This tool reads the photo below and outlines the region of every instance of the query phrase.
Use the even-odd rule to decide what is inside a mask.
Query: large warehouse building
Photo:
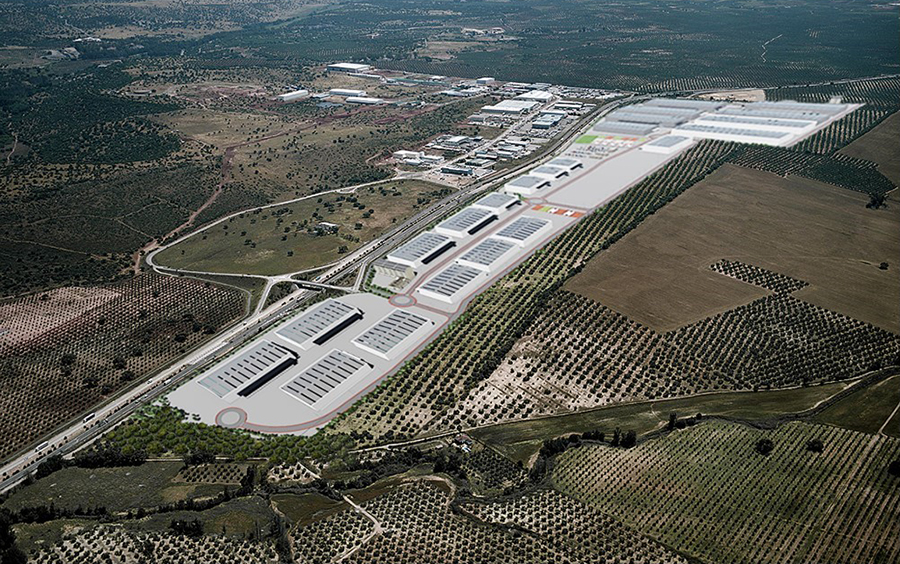
[[[406,265],[416,269],[428,264],[456,245],[455,241],[448,236],[433,232],[426,232],[419,235],[410,241],[387,254],[387,258],[392,262]]]
[[[217,368],[211,373],[199,381],[200,385],[222,398],[234,393],[245,398],[273,379],[289,367],[296,364],[298,356],[293,350],[263,339],[252,346],[241,351],[234,357]]]

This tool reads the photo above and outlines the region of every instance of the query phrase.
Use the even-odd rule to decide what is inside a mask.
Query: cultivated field
[[[396,181],[362,188],[351,194],[330,193],[278,207],[243,213],[222,224],[211,227],[159,254],[156,261],[162,266],[204,271],[272,275],[308,269],[338,260],[341,254],[351,251],[371,240],[433,201],[447,194],[449,189],[421,181]],[[319,226],[323,222],[337,225],[336,233],[330,226]]]
[[[586,446],[567,450],[552,473],[552,481],[561,491],[611,515],[640,532],[706,562],[726,563],[735,562],[894,562],[900,554],[900,479],[887,473],[889,463],[900,458],[900,441],[826,426],[790,423],[768,432],[733,423],[711,421],[624,449],[604,446]],[[770,439],[775,447],[768,456],[755,451],[759,440]],[[808,440],[821,440],[825,449],[818,453],[808,447]]]
[[[245,295],[237,290],[191,279],[145,274],[125,282],[96,289],[65,288],[8,301],[0,306],[0,370],[5,376],[0,383],[0,429],[3,435],[0,457],[6,457],[60,424],[84,412],[101,400],[173,360],[243,314],[246,301]]]
[[[722,259],[735,260],[807,282],[809,286],[796,292],[794,297],[895,332],[900,332],[900,282],[892,265],[886,270],[878,269],[881,262],[893,263],[900,254],[900,206],[876,211],[865,208],[866,199],[849,191],[797,177],[782,178],[769,173],[726,165],[691,189],[620,242],[593,260],[583,272],[568,282],[565,288],[596,300],[638,322],[662,333],[750,302],[770,293],[764,289],[720,274],[708,268]]]
[[[851,157],[869,160],[878,163],[878,170],[896,184],[900,186],[900,151],[895,140],[900,136],[900,113],[894,113],[870,131],[840,150],[840,153]]]

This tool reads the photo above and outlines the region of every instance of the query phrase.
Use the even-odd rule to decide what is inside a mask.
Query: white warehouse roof
[[[494,265],[508,254],[512,250],[516,248],[516,245],[508,241],[488,237],[457,259],[459,264],[488,271],[491,271]]]
[[[491,223],[498,220],[498,216],[489,210],[477,207],[468,207],[435,226],[435,231],[441,234],[450,236],[461,237],[474,234],[486,227]]]
[[[550,228],[551,224],[549,220],[528,216],[524,216],[517,219],[494,235],[497,238],[507,240],[521,246],[526,246],[527,242],[544,231]]]
[[[281,387],[286,393],[314,408],[330,392],[345,381],[352,378],[357,379],[372,370],[374,366],[363,360],[338,349],[334,349],[321,359],[317,361]]]
[[[366,331],[353,340],[354,345],[384,359],[389,359],[393,354],[401,349],[404,342],[413,335],[422,333],[434,325],[434,322],[426,318],[404,310],[397,309],[387,315]]]
[[[486,195],[475,202],[472,207],[482,208],[496,212],[501,212],[517,204],[519,200],[517,197],[507,194],[497,192],[493,192]]]
[[[354,322],[364,318],[361,310],[337,300],[329,299],[315,306],[276,331],[276,335],[305,350],[309,349],[314,345],[321,345]]]
[[[570,171],[570,172],[583,166],[583,163],[579,160],[574,158],[568,157],[557,157],[546,163],[551,166],[564,168]]]
[[[417,290],[421,295],[449,303],[456,301],[464,291],[480,283],[485,274],[482,270],[454,263],[433,277]]]
[[[547,165],[542,165],[530,171],[529,174],[551,180],[555,180],[568,175],[569,173],[566,168],[545,164]]]
[[[444,252],[455,246],[455,242],[448,236],[432,232],[425,232],[388,254],[387,258],[393,262],[415,267],[430,263]]]
[[[242,351],[199,381],[200,385],[208,389],[221,398],[236,390],[239,395],[248,395],[270,380],[285,368],[296,363],[297,357],[296,353],[285,347],[269,341],[263,340]]]
[[[523,175],[505,184],[504,189],[507,193],[512,193],[526,195],[530,195],[545,187],[549,186],[550,182],[546,179],[541,177],[529,175]]]
[[[541,90],[534,90],[517,95],[516,99],[526,100],[530,100],[542,102],[546,102],[552,100],[554,96],[549,92]]]

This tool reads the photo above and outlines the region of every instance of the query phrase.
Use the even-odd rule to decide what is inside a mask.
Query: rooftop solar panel
[[[668,98],[654,98],[643,103],[645,105],[659,107],[686,108],[707,111],[711,111],[726,105],[724,102],[697,100],[676,99]]]
[[[729,127],[709,126],[697,124],[685,124],[679,128],[679,131],[692,131],[704,133],[716,133],[728,135],[773,139],[781,139],[792,134],[788,132],[761,130],[757,130]]]
[[[628,122],[610,121],[602,120],[593,126],[593,131],[617,134],[636,135],[643,135],[648,134],[654,130],[656,126],[652,124],[645,124]]]
[[[532,188],[544,184],[548,184],[547,180],[540,177],[528,175],[523,175],[509,182],[507,185],[525,188]]]
[[[509,194],[506,194],[498,192],[493,192],[476,201],[473,205],[496,211],[500,211],[511,207],[519,202],[518,198]]]
[[[763,125],[801,129],[809,126],[815,122],[812,120],[795,120],[757,116],[718,115],[703,116],[700,121],[736,124],[759,125]]]
[[[547,164],[553,166],[561,167],[565,168],[569,170],[573,170],[582,166],[583,166],[581,161],[577,159],[568,157],[557,157],[548,162]]]
[[[459,291],[483,273],[483,271],[473,268],[458,264],[453,264],[439,273],[422,286],[421,290],[432,293],[451,298]]]
[[[610,121],[621,122],[649,124],[653,124],[670,127],[688,121],[689,117],[648,113],[640,113],[636,111],[629,111],[619,110],[608,115],[605,119]]]
[[[352,341],[363,349],[372,351],[381,356],[386,357],[402,343],[405,339],[424,326],[434,324],[431,320],[404,310],[395,310]]]
[[[448,236],[431,232],[425,232],[388,254],[388,258],[395,261],[406,262],[413,262],[420,261],[426,264],[435,258],[444,251],[456,245]]]
[[[494,214],[489,210],[477,207],[469,207],[452,216],[448,219],[437,225],[436,230],[447,232],[447,234],[473,234],[482,229],[490,223],[498,219],[498,216]]]
[[[325,356],[304,370],[281,388],[294,397],[313,407],[332,390],[345,381],[355,375],[370,371],[374,366],[365,361],[343,351],[334,349]]]
[[[687,137],[675,135],[667,135],[660,138],[654,140],[646,144],[650,146],[667,147],[672,147],[690,139]]]
[[[547,220],[528,216],[524,216],[517,219],[513,222],[495,234],[496,236],[513,240],[517,242],[522,243],[551,223]]]
[[[285,368],[296,363],[297,355],[292,351],[284,347],[269,341],[261,341],[241,352],[236,356],[199,381],[200,385],[210,390],[218,396],[223,397],[229,393],[246,385],[248,389],[252,388],[246,395],[250,393],[279,373]],[[259,380],[260,384],[256,385],[255,380]]]
[[[831,117],[825,113],[803,111],[766,109],[754,109],[750,107],[742,108],[725,108],[718,113],[724,115],[734,115],[754,117],[765,117],[782,119],[809,120],[820,123],[827,120]]]
[[[494,238],[487,238],[461,256],[459,260],[471,263],[485,267],[489,267],[506,253],[515,247],[514,243]]]
[[[362,312],[357,308],[336,300],[329,300],[317,305],[294,321],[275,331],[277,335],[306,349],[310,343],[320,345],[354,322],[363,318]]]
[[[833,115],[845,110],[846,106],[841,104],[813,103],[804,103],[788,100],[780,101],[767,101],[755,102],[747,105],[748,108],[774,109],[779,110],[781,109],[799,111],[809,111]]]

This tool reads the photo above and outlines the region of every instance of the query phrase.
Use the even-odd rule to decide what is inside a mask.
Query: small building
[[[481,85],[485,85],[494,83],[496,81],[494,77],[483,77],[476,79],[476,84]]]
[[[412,279],[415,275],[413,268],[407,264],[402,264],[383,258],[375,261],[373,264],[376,274],[395,279],[399,278],[408,279]]]
[[[470,167],[455,165],[442,166],[441,171],[442,173],[455,175],[460,176],[471,176],[474,174],[474,170]]]
[[[513,243],[521,247],[525,247],[543,234],[551,229],[552,223],[548,220],[530,216],[522,216],[511,223],[493,235],[495,238]]]
[[[519,177],[505,184],[503,191],[510,194],[516,194],[524,196],[529,196],[546,187],[550,186],[550,181],[545,178],[528,174]]]
[[[425,164],[439,164],[444,161],[444,157],[437,155],[431,155],[423,154],[419,157]]]
[[[504,100],[496,104],[482,107],[481,112],[492,114],[513,115],[519,115],[527,112],[533,109],[538,103],[533,101],[525,100]]]
[[[371,65],[363,64],[341,62],[337,63],[329,64],[326,68],[327,71],[332,72],[357,73],[364,73],[372,69]]]
[[[392,153],[392,157],[397,160],[416,159],[422,159],[424,153],[416,151],[399,150]]]
[[[486,280],[486,271],[459,264],[452,264],[437,274],[416,290],[420,295],[450,304],[457,303]]]
[[[365,97],[367,93],[365,90],[347,89],[338,88],[334,88],[329,90],[329,95],[335,96],[350,97]]]
[[[457,263],[461,265],[489,272],[493,272],[502,264],[516,252],[517,245],[511,242],[491,237],[488,237],[457,259]]]

